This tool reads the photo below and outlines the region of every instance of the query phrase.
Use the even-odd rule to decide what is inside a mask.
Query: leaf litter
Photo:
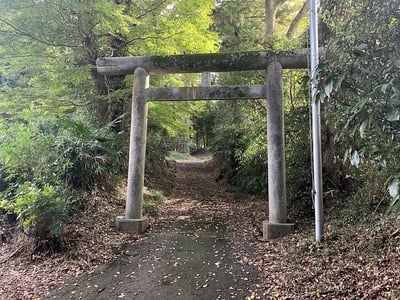
[[[130,290],[118,290],[126,281],[137,282],[139,274],[144,270],[150,278],[158,278],[161,287],[176,286],[175,299],[188,299],[184,287],[179,284],[190,276],[195,292],[214,290],[213,299],[400,299],[400,272],[398,266],[400,259],[400,235],[399,218],[390,215],[378,228],[375,223],[350,227],[346,226],[340,227],[331,226],[328,219],[324,243],[313,243],[313,220],[298,221],[296,233],[274,241],[262,242],[262,221],[268,218],[267,201],[249,196],[245,199],[236,199],[225,182],[214,182],[213,166],[200,163],[193,169],[188,166],[178,169],[173,194],[163,203],[158,217],[151,217],[151,231],[143,237],[119,233],[114,230],[114,218],[123,212],[125,199],[123,188],[115,193],[110,201],[96,194],[85,211],[79,214],[68,226],[64,235],[66,251],[48,256],[33,256],[21,254],[8,260],[2,260],[0,278],[0,299],[40,299],[66,285],[82,274],[86,276],[85,288],[100,295],[105,291],[114,292],[114,297],[140,299],[140,293],[132,295]],[[169,235],[154,244],[150,255],[137,265],[137,270],[126,272],[122,269],[113,273],[113,286],[109,287],[100,282],[92,282],[90,275],[107,274],[107,267],[98,273],[105,265],[119,259],[132,260],[141,255],[140,244],[146,242],[150,236],[166,227],[172,228],[172,232],[181,234],[187,239],[169,243]],[[200,268],[193,269],[192,258],[181,259],[180,254],[187,252],[193,256],[197,253],[195,248],[185,250],[181,242],[192,242],[203,248],[205,235],[214,241],[203,260]],[[6,257],[26,243],[25,238],[20,238],[13,243],[2,243],[0,253],[0,258]],[[84,295],[78,281],[70,291],[69,298],[78,299]],[[226,285],[218,286],[222,271],[234,278]],[[163,263],[171,270],[157,275],[157,266]],[[232,249],[229,255],[224,249]],[[138,248],[130,247],[139,244]]]

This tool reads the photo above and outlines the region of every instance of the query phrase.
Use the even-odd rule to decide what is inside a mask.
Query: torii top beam
[[[145,69],[151,74],[193,73],[210,72],[224,72],[235,71],[258,70],[265,70],[271,62],[278,61],[282,66],[282,68],[291,69],[301,69],[308,68],[310,54],[309,49],[296,49],[298,50],[280,51],[275,50],[261,51],[222,53],[196,54],[152,56],[118,57],[110,57],[98,58],[96,62],[97,69],[100,74],[109,75],[133,74],[136,68],[141,67]]]

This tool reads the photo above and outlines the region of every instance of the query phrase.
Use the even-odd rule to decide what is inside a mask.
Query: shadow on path
[[[231,197],[215,181],[212,175],[212,169],[204,158],[177,163],[177,180],[172,196],[166,200],[160,218],[150,231],[144,235],[142,239],[133,245],[124,245],[123,257],[97,269],[92,273],[75,279],[51,293],[48,299],[160,299],[166,300],[173,299],[245,299],[255,288],[256,268],[238,263],[242,257],[249,255],[247,242],[238,236],[231,230],[233,212],[228,209],[225,201]]]

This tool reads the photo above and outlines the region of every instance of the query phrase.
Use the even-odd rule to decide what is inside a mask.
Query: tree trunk
[[[265,0],[265,34],[264,45],[265,49],[268,49],[273,48],[273,37],[274,33],[275,15],[274,0]]]
[[[273,49],[274,45],[275,23],[276,13],[279,8],[289,0],[265,0],[265,34],[264,45],[265,49]]]
[[[296,16],[290,25],[290,26],[286,34],[286,37],[290,38],[294,38],[294,34],[300,22],[306,15],[309,9],[309,0],[305,0],[305,1],[301,9]]]
[[[96,68],[92,68],[91,73],[94,82],[98,97],[93,97],[91,105],[95,115],[95,118],[99,125],[103,125],[110,122],[110,116],[111,110],[110,103],[106,102],[103,98],[108,95],[108,86],[106,76],[99,73]]]

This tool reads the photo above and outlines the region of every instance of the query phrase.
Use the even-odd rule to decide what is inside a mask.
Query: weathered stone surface
[[[294,231],[295,227],[295,224],[289,223],[271,223],[267,220],[263,222],[263,239],[269,241],[267,240],[271,240],[283,237],[290,234]]]
[[[266,99],[266,85],[253,85],[251,86],[224,86],[202,87],[199,88],[195,87],[171,88],[150,88],[145,90],[145,96],[148,101],[155,100],[177,101],[194,100],[224,100],[247,99]]]
[[[130,145],[129,150],[128,180],[127,185],[127,198],[125,216],[128,219],[141,219],[142,217],[143,189],[144,185],[144,177],[145,157],[146,147],[147,125],[147,103],[142,92],[148,87],[149,81],[149,77],[147,71],[142,68],[137,68],[135,71],[135,76],[133,84],[133,91],[131,117]]]
[[[141,67],[145,69],[151,74],[158,73],[162,74],[181,73],[220,72],[231,71],[265,70],[269,64],[275,61],[279,62],[283,68],[292,69],[300,69],[308,67],[309,49],[296,49],[298,50],[280,51],[275,50],[226,53],[193,54],[164,56],[147,56],[125,57],[108,57],[98,58],[96,62],[98,72],[101,74],[111,75],[124,74],[133,74],[136,68]]]
[[[116,226],[119,231],[129,233],[138,234],[142,234],[147,229],[149,225],[149,221],[146,217],[139,219],[128,219],[124,216],[118,216],[116,219]]]
[[[269,220],[273,223],[286,223],[287,219],[286,196],[285,159],[284,124],[283,92],[282,67],[277,61],[269,65],[267,71],[267,131],[268,153],[268,186]]]

